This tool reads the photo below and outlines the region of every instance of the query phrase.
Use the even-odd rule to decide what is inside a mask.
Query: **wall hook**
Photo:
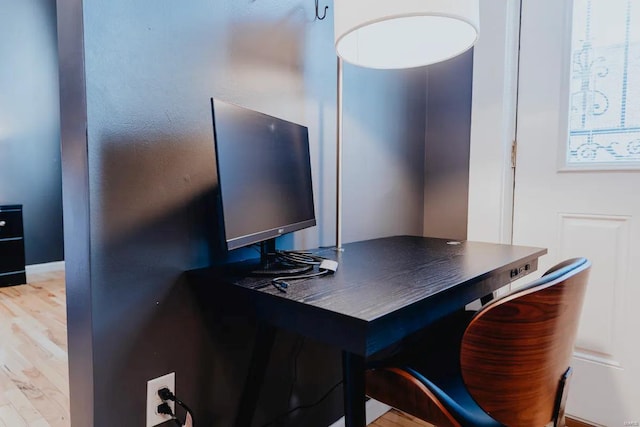
[[[324,14],[321,16],[319,16],[319,0],[315,0],[315,7],[316,19],[320,20],[324,20],[326,18],[327,10],[328,10],[329,6],[325,6],[324,10]]]

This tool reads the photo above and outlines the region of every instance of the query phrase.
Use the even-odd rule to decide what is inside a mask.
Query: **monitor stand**
[[[260,265],[251,271],[251,275],[264,276],[288,276],[306,273],[313,269],[313,265],[297,264],[279,260],[276,251],[275,238],[272,238],[260,243]]]

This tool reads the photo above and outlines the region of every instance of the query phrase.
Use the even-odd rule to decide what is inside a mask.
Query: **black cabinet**
[[[6,286],[26,283],[25,265],[24,244],[22,209],[22,205],[0,205],[0,286]]]

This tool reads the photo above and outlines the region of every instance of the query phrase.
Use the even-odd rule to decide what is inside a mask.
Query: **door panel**
[[[626,62],[623,48],[617,47],[618,59],[607,62],[602,49],[609,42],[601,37],[590,46],[598,44],[600,50],[586,59],[579,49],[572,51],[572,22],[574,2],[553,0],[522,0],[522,12],[517,137],[518,145],[514,196],[513,243],[547,247],[550,253],[540,261],[540,272],[562,260],[584,255],[594,263],[582,316],[573,362],[574,372],[566,411],[574,417],[608,426],[636,425],[640,420],[640,341],[637,337],[640,321],[635,312],[640,296],[640,280],[635,267],[640,265],[640,177],[634,155],[635,147],[624,138],[636,138],[627,128],[640,120],[638,100],[625,104],[632,87],[640,87],[640,68],[629,65],[640,60],[640,49],[635,45],[628,49]],[[640,3],[635,0],[575,0],[594,14],[617,13],[624,9],[636,17],[640,11]],[[626,34],[629,42],[632,33],[628,19],[615,27],[611,34]],[[611,152],[624,146],[630,156],[615,164]],[[608,77],[623,75],[626,69],[626,80],[619,85]],[[624,120],[604,118],[605,114],[626,114]],[[587,159],[590,150],[605,153],[597,158]],[[585,36],[580,45],[589,47],[590,40]],[[608,96],[608,104],[598,95],[598,91]],[[590,70],[579,70],[583,64],[591,64]],[[599,29],[599,34],[610,34]]]
[[[628,265],[629,233],[630,217],[621,217],[589,215],[559,214],[559,259],[565,259],[580,254],[591,260],[598,268],[592,269],[589,291],[586,297],[576,343],[576,352],[581,358],[620,367],[620,337],[618,332],[622,330],[621,317],[624,301],[620,298],[624,295],[625,271]]]

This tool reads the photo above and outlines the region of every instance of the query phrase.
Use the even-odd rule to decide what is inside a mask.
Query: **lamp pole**
[[[336,174],[336,250],[341,251],[343,250],[342,245],[342,149],[343,119],[343,63],[341,57],[337,56],[337,112],[336,125],[337,133],[336,156],[337,160],[336,167],[337,167]]]

